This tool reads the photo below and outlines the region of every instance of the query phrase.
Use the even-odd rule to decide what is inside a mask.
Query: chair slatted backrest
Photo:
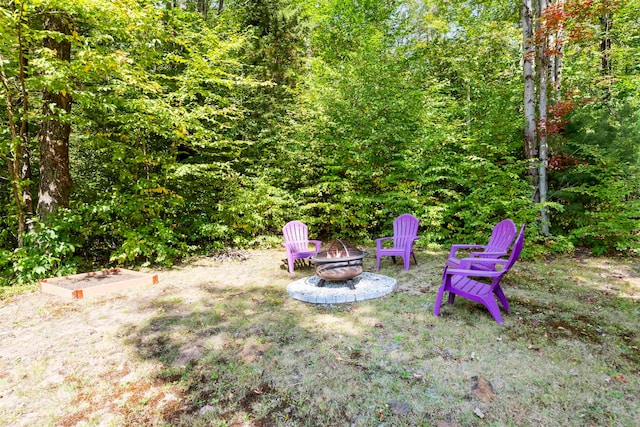
[[[394,232],[394,247],[399,248],[411,244],[417,236],[419,224],[419,220],[411,214],[404,214],[395,219],[393,224]]]
[[[282,230],[284,237],[285,241],[292,250],[297,251],[307,251],[309,243],[308,240],[308,229],[307,225],[299,221],[291,221],[284,226]]]
[[[491,237],[485,248],[485,252],[507,252],[517,232],[517,228],[514,222],[509,219],[505,219],[496,225],[493,229]],[[483,256],[480,253],[479,256]]]
[[[524,242],[524,233],[526,225],[527,224],[523,224],[521,228],[517,239],[514,245],[508,260],[505,266],[501,272],[502,274],[498,278],[498,280],[494,280],[494,283],[499,283],[500,278],[509,271],[518,259],[522,250]]]

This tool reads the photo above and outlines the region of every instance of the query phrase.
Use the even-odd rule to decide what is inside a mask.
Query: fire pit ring
[[[353,279],[355,283],[355,289],[351,289],[338,282],[327,282],[325,286],[321,287],[316,286],[321,279],[316,275],[300,279],[290,283],[287,287],[287,292],[291,298],[304,302],[314,304],[331,304],[356,303],[371,299],[381,298],[393,292],[397,288],[397,283],[396,279],[386,276],[365,271]]]
[[[320,278],[317,284],[318,287],[323,287],[327,281],[346,281],[347,286],[351,289],[354,289],[354,283],[353,278],[359,275],[363,272],[363,258],[368,256],[368,252],[360,250],[354,246],[348,245],[338,238],[330,242],[326,250],[322,251],[309,259],[316,265],[316,273]]]

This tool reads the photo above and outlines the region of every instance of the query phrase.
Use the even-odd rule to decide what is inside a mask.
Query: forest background
[[[295,218],[308,224],[314,238],[343,238],[365,243],[388,232],[392,221],[398,214],[411,213],[421,219],[421,245],[484,241],[493,224],[506,217],[528,225],[527,243],[529,254],[566,253],[583,246],[595,253],[635,254],[640,248],[640,143],[640,1],[605,0],[441,1],[419,0],[217,0],[0,0],[0,285],[28,283],[40,278],[115,265],[170,265],[187,256],[226,248],[280,245],[282,225]]]

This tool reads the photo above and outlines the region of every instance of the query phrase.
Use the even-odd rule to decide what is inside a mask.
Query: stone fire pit
[[[300,279],[291,283],[287,287],[287,291],[290,296],[294,298],[305,302],[317,304],[336,304],[363,301],[368,299],[379,298],[392,292],[397,287],[397,282],[394,278],[368,272],[363,272],[353,279],[353,289],[344,282],[335,282],[327,281],[322,286],[318,286],[322,278],[315,276]]]

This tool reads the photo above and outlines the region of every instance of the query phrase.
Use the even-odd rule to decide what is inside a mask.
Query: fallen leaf
[[[475,394],[482,402],[487,403],[491,402],[496,396],[493,388],[491,383],[477,376],[471,378],[474,383],[472,387]]]
[[[474,414],[476,414],[479,418],[483,419],[485,415],[484,414],[480,409],[476,407],[474,410]]]
[[[624,376],[622,375],[617,375],[613,377],[613,380],[619,381],[625,383],[627,383],[628,382]]]

